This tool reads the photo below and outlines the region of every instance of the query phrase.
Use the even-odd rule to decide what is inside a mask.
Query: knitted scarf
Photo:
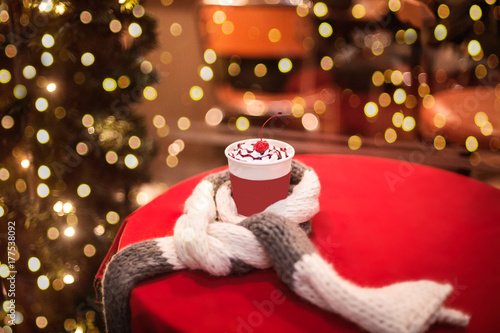
[[[274,268],[281,279],[299,296],[323,309],[342,316],[370,332],[416,333],[425,331],[435,322],[466,326],[469,320],[468,316],[458,311],[444,307],[443,303],[452,290],[450,285],[426,280],[402,282],[379,288],[360,287],[344,279],[336,272],[334,267],[322,258],[307,236],[311,219],[319,210],[320,183],[314,170],[294,160],[292,166],[291,184],[288,197],[270,206],[262,212],[249,217],[239,216],[232,198],[228,171],[212,174],[203,179],[195,188],[192,194],[186,201],[183,215],[176,222],[173,236],[147,240],[127,246],[112,257],[106,269],[102,283],[102,292],[107,332],[130,332],[129,296],[136,283],[151,277],[183,269],[200,269],[216,276],[244,273],[254,269]]]

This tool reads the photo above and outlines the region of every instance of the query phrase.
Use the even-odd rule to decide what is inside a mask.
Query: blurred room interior
[[[138,106],[147,119],[148,129],[159,145],[158,154],[151,166],[152,182],[140,189],[146,202],[170,186],[190,176],[226,164],[223,148],[235,140],[258,136],[262,122],[280,110],[284,115],[266,126],[263,136],[285,140],[294,145],[298,153],[330,153],[371,155],[430,165],[465,174],[498,187],[500,170],[500,131],[500,95],[498,57],[498,27],[499,11],[492,1],[471,7],[471,1],[460,1],[452,6],[439,1],[359,1],[292,2],[272,0],[252,1],[147,1],[145,9],[157,19],[159,46],[147,58],[160,75],[160,81],[155,87],[157,93]]]

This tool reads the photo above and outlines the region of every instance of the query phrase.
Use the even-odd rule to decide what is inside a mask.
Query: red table
[[[451,326],[435,325],[428,332],[500,332],[500,191],[488,185],[460,175],[438,169],[396,160],[358,156],[330,155],[304,155],[295,157],[316,170],[322,185],[320,200],[321,210],[314,218],[311,238],[325,259],[333,263],[340,275],[361,286],[382,286],[401,281],[428,279],[453,284],[454,291],[445,303],[451,307],[466,312],[472,316],[469,326],[465,330]],[[361,332],[357,326],[334,314],[323,311],[299,298],[277,276],[273,269],[252,272],[241,276],[213,277],[202,271],[182,271],[144,281],[133,290],[130,300],[133,332],[167,332],[171,331],[192,332]],[[172,228],[182,211],[185,199],[190,195],[194,187],[207,172],[177,184],[163,194],[128,217],[122,226],[110,254],[134,242],[173,234]]]

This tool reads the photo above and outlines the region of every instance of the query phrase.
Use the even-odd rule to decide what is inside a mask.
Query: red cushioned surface
[[[297,158],[315,169],[321,182],[320,211],[314,218],[311,238],[323,256],[332,263],[342,276],[361,286],[382,286],[399,281],[429,279],[453,284],[454,290],[445,304],[473,315],[469,327],[464,330],[452,326],[434,325],[429,332],[500,332],[500,260],[500,191],[478,181],[446,171],[400,161],[372,157],[333,155],[304,155]],[[155,278],[141,283],[133,290],[130,301],[133,332],[166,332],[171,331],[196,332],[361,332],[357,326],[334,314],[325,312],[302,300],[278,279],[272,268],[240,276],[212,277],[202,271],[182,271]],[[116,247],[121,248],[129,244],[151,238],[172,235],[172,228],[182,211],[184,202],[204,174],[178,184],[130,216],[117,239]]]

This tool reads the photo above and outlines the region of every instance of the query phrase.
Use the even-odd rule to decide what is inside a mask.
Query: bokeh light
[[[241,131],[245,131],[249,128],[250,124],[249,119],[243,116],[239,116],[241,117],[238,117],[235,124],[237,129]]]
[[[192,100],[197,101],[201,100],[203,97],[203,90],[201,87],[197,86],[194,86],[190,88],[189,95]]]
[[[28,261],[28,267],[30,271],[35,272],[39,270],[41,266],[41,263],[39,259],[35,257],[31,257]]]
[[[220,124],[223,119],[224,115],[222,111],[219,109],[214,107],[209,110],[205,115],[205,121],[207,125],[212,126],[216,126]]]
[[[365,104],[364,111],[365,115],[370,118],[376,116],[378,112],[378,105],[373,102],[369,102]]]
[[[128,30],[129,34],[133,37],[136,38],[142,35],[142,29],[140,25],[136,23],[133,23],[129,25]]]
[[[40,275],[37,280],[37,284],[40,290],[45,290],[50,286],[50,282],[47,276],[43,275]]]
[[[127,168],[131,169],[135,169],[139,164],[139,160],[138,159],[135,155],[131,154],[127,154],[125,157],[124,162]]]
[[[361,137],[357,135],[352,135],[348,140],[348,147],[352,150],[356,150],[362,147],[362,142]]]
[[[91,189],[89,185],[85,184],[80,184],[77,188],[77,193],[80,197],[84,198],[90,195],[91,191]]]
[[[190,125],[191,125],[191,121],[186,117],[182,117],[178,119],[177,125],[180,130],[185,130],[189,129]]]
[[[325,3],[321,2],[318,2],[314,5],[313,10],[314,14],[318,17],[323,17],[327,15],[328,13],[328,7]]]

